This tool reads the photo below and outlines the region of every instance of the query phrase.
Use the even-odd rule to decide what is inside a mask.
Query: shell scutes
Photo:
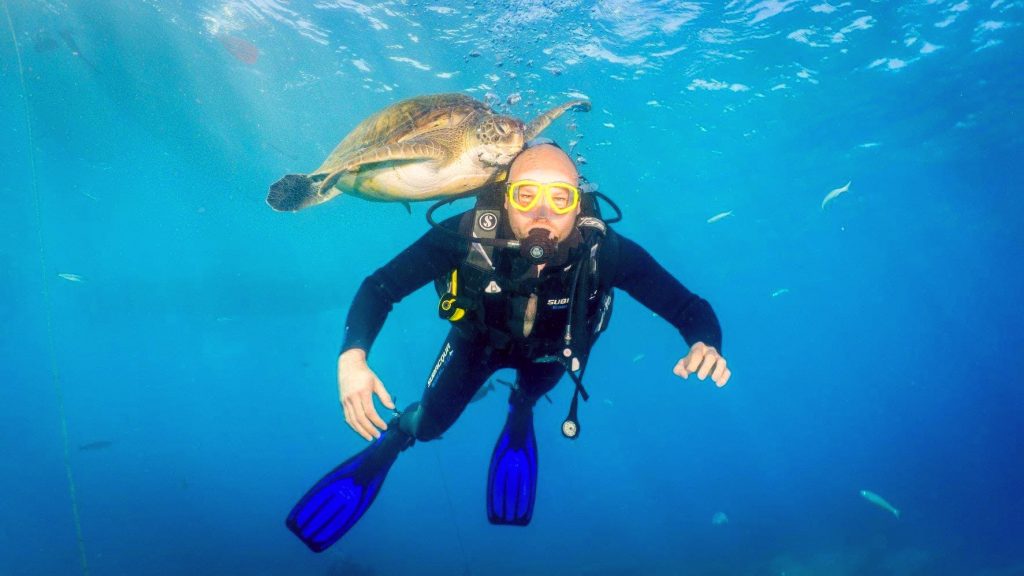
[[[459,129],[467,120],[492,113],[486,105],[462,94],[452,93],[422,96],[400,101],[381,110],[362,121],[341,141],[320,167],[313,174],[331,173],[348,164],[353,157],[369,149],[405,141],[414,138],[428,136],[432,132],[442,133],[447,130]]]

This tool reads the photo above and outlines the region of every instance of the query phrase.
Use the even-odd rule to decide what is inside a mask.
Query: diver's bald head
[[[551,144],[543,144],[527,148],[517,156],[510,166],[508,180],[513,181],[523,179],[529,179],[544,182],[550,182],[559,181],[578,185],[579,175],[575,165],[567,154],[560,148]]]

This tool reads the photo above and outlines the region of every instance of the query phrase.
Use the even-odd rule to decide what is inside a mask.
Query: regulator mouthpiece
[[[547,230],[540,228],[535,228],[530,230],[526,238],[520,242],[520,251],[523,257],[535,265],[546,263],[551,260],[556,251],[556,243]]]

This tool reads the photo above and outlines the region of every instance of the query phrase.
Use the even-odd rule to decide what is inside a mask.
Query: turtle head
[[[525,143],[525,126],[523,122],[515,118],[495,115],[487,118],[476,128],[475,137],[481,150],[479,157],[481,162],[491,165],[507,165],[522,150]]]

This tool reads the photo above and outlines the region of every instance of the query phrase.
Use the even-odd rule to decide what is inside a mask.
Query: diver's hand
[[[702,342],[697,342],[691,348],[688,354],[677,363],[673,371],[677,375],[685,379],[695,372],[700,380],[705,380],[709,374],[718,387],[723,387],[728,381],[731,376],[731,372],[727,367],[727,362],[714,347],[707,346]]]
[[[346,421],[353,430],[368,441],[380,436],[381,431],[386,430],[387,425],[376,412],[373,401],[373,395],[376,394],[384,406],[393,410],[395,407],[391,397],[380,380],[367,364],[365,351],[360,349],[349,349],[338,357],[338,379],[339,399],[344,411]]]

